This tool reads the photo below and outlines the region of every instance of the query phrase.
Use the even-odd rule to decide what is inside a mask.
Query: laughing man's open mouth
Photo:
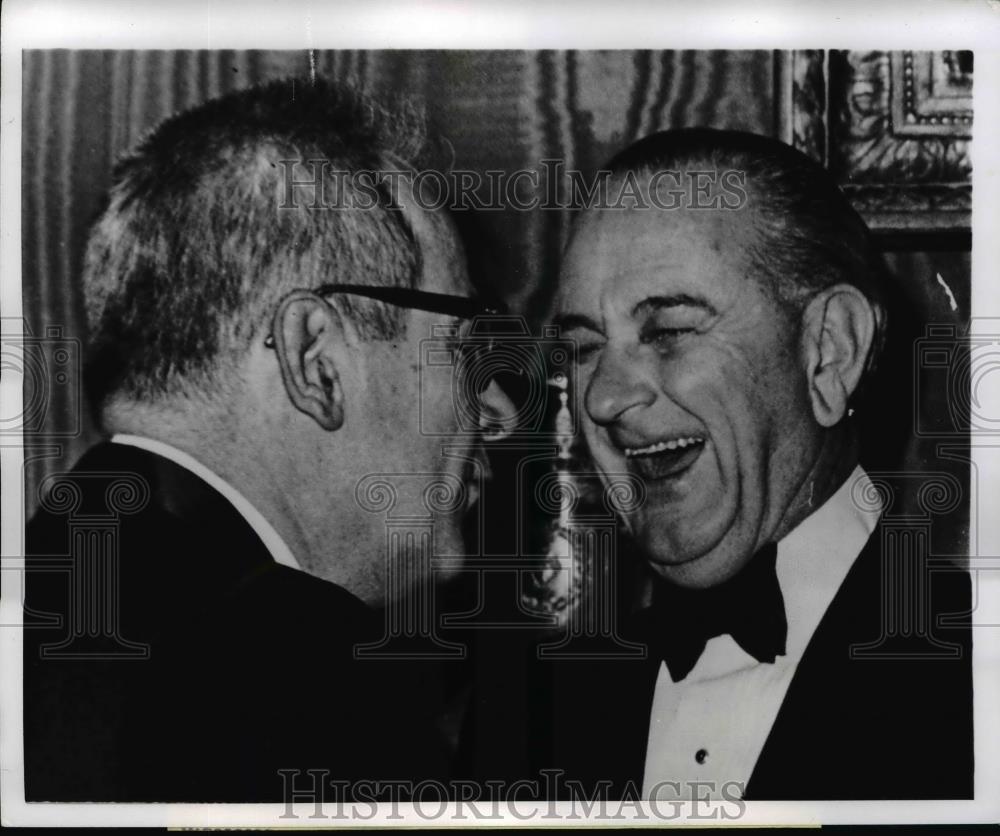
[[[704,448],[705,442],[704,437],[693,435],[672,437],[641,447],[622,447],[631,468],[645,480],[654,481],[676,476],[689,468],[699,456]]]

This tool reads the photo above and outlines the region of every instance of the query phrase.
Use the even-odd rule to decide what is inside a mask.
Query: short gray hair
[[[330,187],[331,171],[352,172],[414,166],[427,145],[421,116],[409,107],[387,110],[348,87],[321,80],[286,79],[209,101],[165,121],[116,166],[107,205],[90,234],[82,275],[91,337],[86,379],[94,406],[116,392],[141,400],[197,391],[209,396],[223,385],[218,371],[231,364],[268,328],[277,303],[292,289],[336,282],[415,287],[422,273],[421,250],[407,219],[386,193],[372,209],[314,209],[308,200],[293,206],[281,192],[287,189],[289,161],[323,161],[316,169]],[[405,311],[368,299],[342,296],[335,303],[355,323],[364,339],[395,339],[405,326]]]

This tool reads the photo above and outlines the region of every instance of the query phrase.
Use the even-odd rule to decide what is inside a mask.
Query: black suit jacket
[[[924,613],[933,641],[916,636],[905,640],[885,634],[882,548],[884,524],[879,524],[846,578],[805,650],[744,793],[748,800],[972,798],[973,792],[973,712],[969,575],[963,571],[936,571],[923,576],[931,597]],[[533,664],[529,682],[533,737],[530,773],[542,768],[558,769],[564,777],[559,797],[571,796],[570,779],[589,794],[600,789],[620,798],[628,792],[641,793],[651,706],[659,659],[575,660]],[[958,625],[944,626],[941,617],[958,613]],[[623,638],[640,641],[625,628]],[[487,697],[478,710],[490,711]],[[877,654],[897,654],[898,658],[880,658]],[[900,598],[891,601],[899,615]],[[869,644],[868,656],[856,651]]]
[[[103,443],[86,454],[71,474],[61,478],[27,530],[28,565],[24,662],[26,796],[28,800],[209,801],[283,801],[286,779],[278,770],[315,770],[326,781],[441,778],[447,775],[446,750],[432,720],[433,698],[424,669],[397,662],[354,659],[355,644],[380,638],[382,619],[351,594],[333,584],[275,563],[252,529],[226,499],[192,473],[163,458],[132,447]],[[137,497],[110,487],[121,478],[139,487],[138,511],[128,505]],[[308,793],[314,777],[303,773],[291,779],[296,789]],[[110,559],[117,553],[117,578],[107,573]],[[112,604],[78,606],[82,598]],[[148,501],[142,504],[142,485],[148,486]],[[100,559],[79,557],[88,549]],[[109,508],[127,509],[108,518]]]

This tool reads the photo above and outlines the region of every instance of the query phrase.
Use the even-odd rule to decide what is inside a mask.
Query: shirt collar
[[[262,542],[276,562],[301,571],[301,567],[294,555],[285,542],[273,527],[245,496],[224,479],[187,453],[162,441],[129,434],[116,434],[110,439],[112,443],[136,447],[163,457],[188,470],[203,480],[229,501],[245,520]]]
[[[797,664],[848,573],[875,529],[881,510],[864,510],[853,500],[853,496],[872,496],[871,483],[863,469],[859,465],[832,496],[778,543],[775,571],[784,602],[787,623],[786,654],[778,659]],[[760,665],[727,634],[710,639],[696,666],[684,681],[702,681]]]
[[[862,507],[852,497],[873,495],[871,482],[860,464],[829,499],[778,543],[776,573],[785,604],[788,627],[787,647],[789,655],[798,655],[804,650],[852,566],[874,531],[881,513],[881,508]]]

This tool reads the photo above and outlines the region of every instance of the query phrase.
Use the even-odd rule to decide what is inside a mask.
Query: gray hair
[[[224,388],[226,370],[269,328],[276,305],[291,290],[335,282],[415,287],[422,272],[421,252],[412,228],[389,194],[380,192],[376,206],[366,209],[315,209],[310,200],[288,201],[289,162],[323,161],[316,169],[325,189],[345,188],[344,178],[333,184],[332,171],[353,173],[414,166],[427,145],[421,117],[410,108],[388,111],[348,87],[327,82],[289,79],[220,97],[166,120],[117,165],[107,205],[90,233],[83,273],[90,338],[86,379],[95,407],[113,393],[143,400],[193,391],[208,397]],[[335,299],[339,309],[355,323],[364,339],[395,339],[405,327],[405,311],[368,299],[345,296]],[[295,180],[302,180],[301,169],[291,167]]]

